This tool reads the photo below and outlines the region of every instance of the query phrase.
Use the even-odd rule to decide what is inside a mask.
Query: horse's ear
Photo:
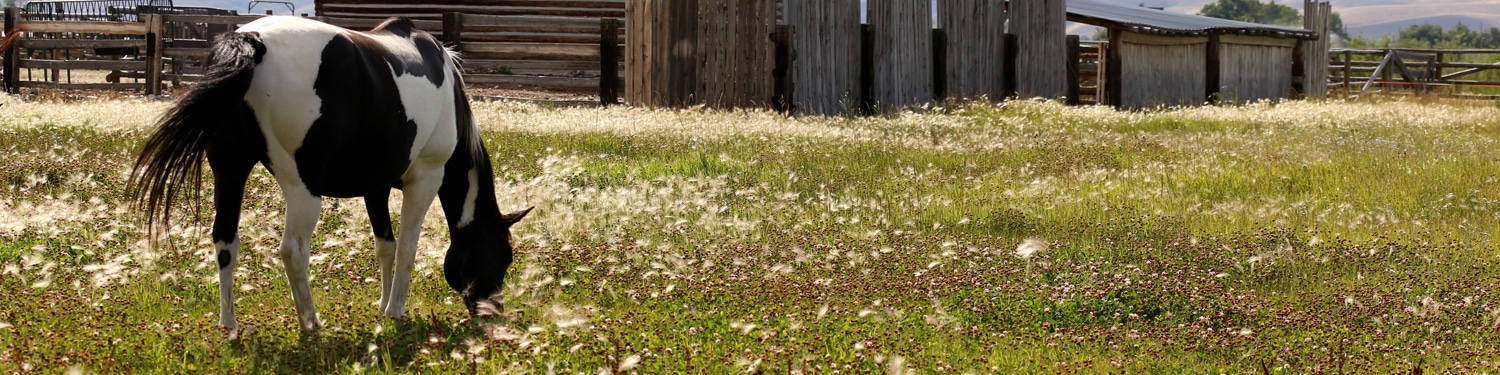
[[[518,222],[526,216],[534,207],[530,207],[520,211],[506,214],[502,214],[501,218],[504,223],[508,226],[513,225]]]

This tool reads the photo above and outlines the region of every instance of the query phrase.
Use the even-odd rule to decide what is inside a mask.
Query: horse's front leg
[[[381,287],[378,305],[383,313],[386,302],[390,300],[396,254],[396,245],[394,233],[392,229],[388,200],[390,189],[384,189],[379,193],[369,195],[364,198],[374,237],[374,246],[377,255],[378,269]]]
[[[313,301],[309,281],[309,270],[311,237],[321,214],[321,198],[313,195],[301,186],[290,187],[283,185],[286,204],[286,215],[285,230],[280,249],[280,255],[285,268],[300,324],[302,329],[310,331],[319,329],[320,325]]]
[[[389,300],[383,300],[382,312],[389,317],[398,318],[404,316],[405,303],[408,298],[414,269],[414,262],[425,216],[435,198],[445,173],[441,164],[434,166],[419,167],[414,165],[403,179],[403,200],[401,209],[400,228],[397,237],[396,256]]]

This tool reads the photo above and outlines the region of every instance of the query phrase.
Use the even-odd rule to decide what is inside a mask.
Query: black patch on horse
[[[311,193],[320,196],[347,197],[363,196],[396,185],[410,164],[409,155],[415,139],[418,124],[408,119],[389,63],[391,52],[358,33],[334,37],[323,50],[318,74],[313,87],[321,101],[321,115],[311,126],[295,156],[301,177]]]

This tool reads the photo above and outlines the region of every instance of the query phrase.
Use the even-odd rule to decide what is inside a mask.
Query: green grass
[[[282,206],[278,189],[263,170],[253,175],[243,218],[236,298],[242,332],[237,341],[217,327],[218,287],[203,218],[184,205],[166,244],[152,250],[143,242],[140,215],[121,203],[125,179],[140,138],[163,103],[112,100],[78,103],[25,102],[6,97],[0,116],[0,268],[0,372],[77,370],[105,373],[251,372],[258,373],[450,372],[829,373],[923,372],[982,373],[1127,372],[1131,373],[1494,372],[1500,359],[1500,270],[1500,188],[1500,106],[1481,104],[1389,101],[1377,103],[1305,102],[1131,112],[1023,101],[997,105],[964,104],[873,118],[794,118],[754,111],[575,109],[484,103],[475,105],[497,172],[497,197],[503,209],[538,208],[517,227],[517,262],[510,271],[502,320],[470,322],[437,267],[447,243],[438,208],[429,213],[407,320],[378,317],[374,257],[362,203],[329,199],[314,239],[313,288],[324,331],[299,333],[278,258]],[[1024,258],[1014,251],[1027,238],[1040,239],[1048,249]],[[112,118],[119,108],[139,108],[138,113]]]

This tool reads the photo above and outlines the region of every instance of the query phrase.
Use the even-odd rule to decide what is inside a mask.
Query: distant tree
[[[1278,4],[1273,0],[1268,3],[1262,3],[1258,0],[1217,0],[1217,2],[1206,4],[1198,14],[1204,16],[1248,22],[1286,26],[1303,27],[1303,17],[1297,10],[1285,5]],[[1345,39],[1349,36],[1339,13],[1333,12],[1330,16],[1329,24],[1330,32]]]

